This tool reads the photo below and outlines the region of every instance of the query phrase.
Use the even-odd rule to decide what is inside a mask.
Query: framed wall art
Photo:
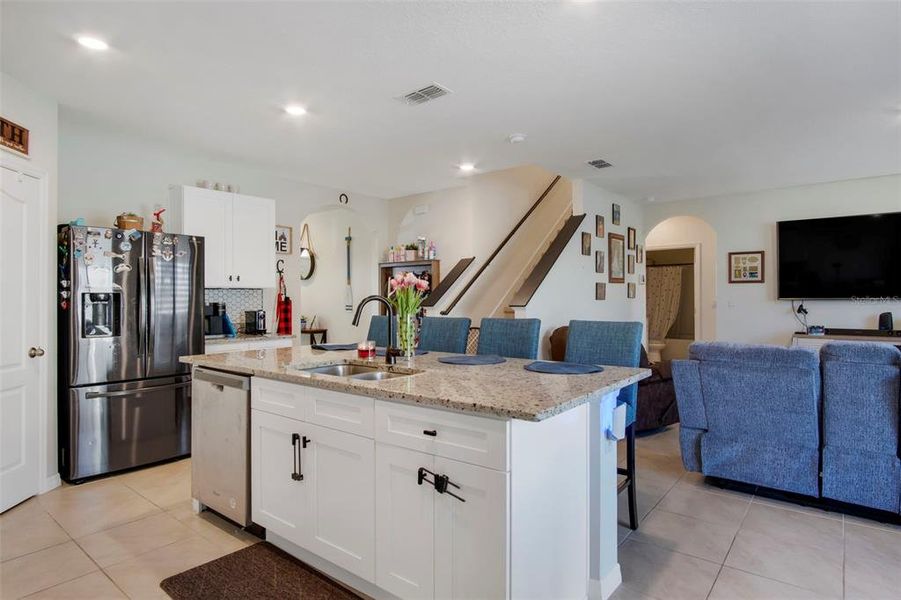
[[[636,245],[636,264],[640,264],[644,262],[644,247],[641,245]]]
[[[728,252],[729,278],[729,283],[765,283],[765,269],[764,265],[765,251],[732,252]]]
[[[581,254],[587,256],[591,256],[591,234],[587,232],[583,232],[581,235]]]
[[[623,235],[614,233],[608,234],[608,256],[609,278],[609,283],[624,283],[625,279],[625,240]]]
[[[627,227],[627,250],[634,250],[636,247],[636,230],[631,227]]]
[[[275,236],[275,249],[277,254],[292,254],[293,234],[293,230],[291,226],[276,225]]]
[[[612,224],[617,226],[621,224],[621,208],[619,204],[614,203],[612,206]]]
[[[595,272],[600,274],[605,273],[605,252],[602,250],[595,250]]]
[[[597,282],[595,285],[595,299],[600,301],[606,299],[606,284],[602,282]]]
[[[602,238],[605,237],[605,218],[601,215],[596,215],[596,231],[595,233],[596,237]]]
[[[631,282],[627,284],[627,298],[632,299],[636,298],[636,284],[633,282]]]
[[[635,274],[635,258],[631,253],[627,257],[627,274]]]

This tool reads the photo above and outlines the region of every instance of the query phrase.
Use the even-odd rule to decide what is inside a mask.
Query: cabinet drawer
[[[491,419],[377,400],[375,404],[375,438],[379,441],[469,463],[504,471],[509,470],[507,456],[509,433],[508,420]]]
[[[253,376],[251,386],[251,408],[304,421],[307,411],[308,400],[306,387]]]
[[[374,437],[374,400],[370,398],[352,395],[334,391],[315,388],[307,388],[306,393],[308,411],[304,418],[308,422],[370,438]]]

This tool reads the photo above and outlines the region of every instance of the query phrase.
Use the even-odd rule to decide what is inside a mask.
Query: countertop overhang
[[[542,374],[524,370],[524,365],[534,361],[523,359],[507,359],[506,363],[480,366],[459,366],[444,364],[437,360],[446,353],[432,352],[414,358],[409,364],[401,359],[396,366],[387,366],[381,356],[372,361],[358,360],[355,351],[321,351],[295,342],[293,347],[181,357],[180,361],[192,365],[404,403],[433,407],[497,418],[540,421],[574,408],[597,396],[609,393],[638,382],[652,374],[649,369],[607,366],[600,373],[580,375]],[[366,381],[329,375],[307,373],[299,369],[342,363],[369,365],[402,372],[420,371],[414,375],[379,381]]]

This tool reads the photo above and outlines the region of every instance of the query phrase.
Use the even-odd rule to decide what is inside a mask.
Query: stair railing
[[[528,218],[538,207],[553,189],[562,177],[558,174],[548,186],[536,201],[510,231],[476,272],[469,280],[449,305],[446,309],[439,311],[443,315],[448,315],[454,308],[468,291],[484,272],[495,258],[518,231]]]

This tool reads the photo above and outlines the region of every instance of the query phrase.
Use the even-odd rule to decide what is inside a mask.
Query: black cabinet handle
[[[233,276],[231,275],[229,275],[228,280],[231,281],[233,280]]]
[[[432,429],[434,430],[423,430],[423,434],[429,436],[433,437],[437,437],[437,430]]]
[[[239,283],[240,281],[240,276],[239,274],[236,278]]]
[[[301,436],[297,433],[292,433],[292,448],[294,463],[294,469],[291,475],[292,479],[296,481],[301,481],[305,478],[302,473],[302,467],[300,450],[297,446],[299,441],[301,440]],[[304,437],[303,447],[305,447],[307,439],[308,438]]]
[[[448,491],[446,487],[451,486],[457,489],[461,489],[460,486],[451,481],[448,476],[434,473],[421,466],[418,471],[418,485],[422,485],[424,482],[432,485],[437,492],[441,494],[446,494],[462,502],[466,502],[466,500],[452,492]],[[427,479],[427,475],[432,475],[432,480]]]

